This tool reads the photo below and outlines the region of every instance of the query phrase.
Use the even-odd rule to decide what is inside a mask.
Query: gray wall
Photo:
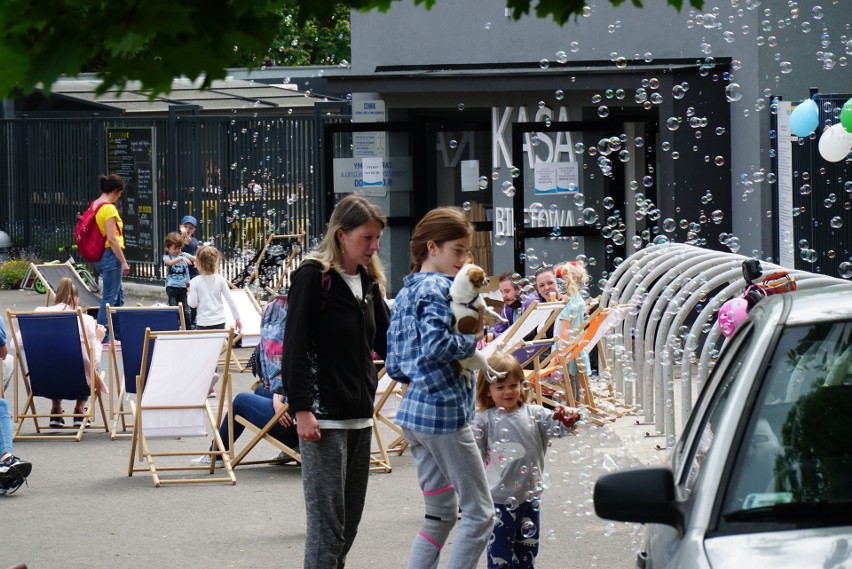
[[[633,78],[630,60],[650,52],[654,60],[679,59],[729,58],[742,63],[732,72],[734,81],[740,85],[742,98],[730,105],[730,158],[731,187],[713,188],[713,192],[729,192],[732,205],[729,212],[735,234],[740,238],[742,253],[770,254],[772,246],[772,219],[767,216],[775,187],[754,174],[762,169],[770,172],[770,102],[763,92],[795,101],[808,96],[808,87],[817,87],[824,92],[848,92],[852,86],[848,67],[838,62],[833,70],[824,70],[817,58],[818,51],[833,51],[837,58],[847,55],[841,37],[849,39],[848,22],[852,21],[852,3],[848,0],[799,0],[795,15],[786,0],[725,0],[717,4],[705,1],[705,12],[714,16],[715,26],[696,21],[696,11],[685,8],[681,13],[659,0],[647,3],[642,10],[627,4],[614,8],[605,0],[594,1],[590,16],[577,18],[560,28],[550,21],[528,16],[516,22],[507,16],[502,0],[439,0],[430,11],[407,0],[392,3],[388,12],[352,12],[352,74],[368,75],[381,66],[522,62],[550,60],[551,69],[559,67],[555,54],[560,50],[567,52],[569,65],[609,60],[612,52],[629,59],[624,76]],[[826,27],[832,43],[826,49],[820,45],[822,30]],[[742,176],[753,182],[754,191],[746,196]],[[792,63],[792,73],[781,73],[781,61]],[[621,85],[614,81],[612,88],[621,87],[631,93],[638,85]],[[822,17],[817,20],[811,8],[822,5]],[[580,44],[577,53],[571,51],[571,41]],[[447,100],[440,102],[431,97],[431,105],[449,104]],[[810,22],[810,32],[804,33],[802,23]],[[665,127],[661,126],[661,142],[667,139]],[[402,101],[406,106],[414,106],[415,101]],[[763,110],[755,109],[762,98]],[[565,85],[566,94],[573,87]]]

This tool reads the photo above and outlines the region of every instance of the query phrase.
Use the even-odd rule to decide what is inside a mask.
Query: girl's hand
[[[303,439],[309,441],[317,441],[321,439],[320,427],[314,414],[310,411],[298,411],[296,414],[297,433],[300,439]]]
[[[236,333],[238,334],[241,332],[242,328],[241,320],[237,319],[234,324]]]
[[[553,415],[553,419],[561,423],[568,428],[573,428],[576,423],[581,417],[579,412],[576,408],[559,405],[555,409]]]

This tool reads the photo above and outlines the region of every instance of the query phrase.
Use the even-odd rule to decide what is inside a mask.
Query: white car
[[[648,524],[645,548],[637,557],[637,567],[645,569],[694,568],[852,569],[852,288],[841,287],[818,293],[804,292],[781,294],[760,302],[728,342],[703,390],[673,452],[670,466],[627,470],[600,477],[593,496],[597,515],[605,519]]]

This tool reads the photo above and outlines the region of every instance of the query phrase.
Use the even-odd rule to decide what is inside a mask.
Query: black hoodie
[[[319,420],[339,420],[372,418],[377,375],[373,359],[374,350],[382,358],[386,356],[389,313],[377,283],[360,267],[363,300],[359,302],[337,270],[329,270],[324,285],[320,263],[307,259],[292,275],[288,299],[288,310],[282,359],[282,377],[291,413],[306,410],[312,411]]]

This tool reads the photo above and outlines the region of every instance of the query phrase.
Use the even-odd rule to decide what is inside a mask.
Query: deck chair
[[[402,433],[402,429],[393,422],[402,396],[406,387],[388,376],[384,367],[384,361],[378,360],[373,363],[381,368],[378,372],[378,383],[374,406],[373,421],[374,438],[378,448],[371,452],[371,471],[389,473],[393,471],[388,453],[402,455],[408,444]],[[386,445],[380,427],[383,425],[391,429],[395,436],[390,445]]]
[[[241,333],[235,336],[234,342],[240,341],[242,347],[256,347],[260,341],[262,308],[252,293],[247,289],[230,288],[229,291],[238,311],[238,316],[241,321],[242,327]],[[231,312],[228,303],[224,303],[226,322],[226,328],[233,327],[236,317]],[[231,356],[236,372],[242,372],[245,367],[246,361],[241,361],[232,350]]]
[[[114,337],[114,326],[118,325],[122,334],[122,342],[119,348],[114,341],[110,343],[110,374],[113,380],[118,397],[118,403],[114,410],[110,399],[110,406],[112,421],[112,439],[129,436],[127,419],[131,414],[126,403],[127,395],[136,394],[137,385],[136,379],[140,372],[146,329],[153,331],[176,331],[185,329],[184,314],[181,306],[135,307],[111,307],[107,305],[109,336]],[[123,374],[119,374],[119,349],[122,364]],[[119,421],[122,426],[119,433]]]
[[[597,307],[584,322],[583,326],[573,338],[568,339],[569,330],[563,330],[563,341],[557,344],[557,349],[537,367],[529,379],[536,389],[536,397],[539,402],[554,405],[559,403],[552,398],[557,390],[563,389],[569,405],[576,406],[578,402],[574,400],[573,391],[570,386],[568,364],[581,357],[583,350],[590,349],[597,345],[607,332],[624,319],[625,307],[618,306],[606,308]],[[609,414],[599,408],[589,381],[588,371],[578,367],[578,378],[583,394],[583,400],[579,403],[589,411],[591,420],[597,424],[601,424],[619,417],[620,413]],[[609,384],[610,396],[614,399],[614,390]],[[560,377],[556,377],[558,371]]]
[[[7,314],[19,369],[26,395],[26,401],[17,413],[13,440],[36,440],[45,438],[80,441],[88,428],[102,428],[109,433],[106,412],[98,385],[97,364],[94,360],[94,352],[85,335],[79,332],[84,328],[82,308],[74,312],[13,312],[7,309]],[[36,412],[34,397],[70,400],[89,399],[88,411],[83,414],[68,413],[54,414]],[[79,426],[43,427],[38,419],[50,417],[68,418],[73,425],[73,418],[83,418]],[[36,435],[21,435],[21,430],[26,419],[32,419],[35,425]],[[90,371],[87,378],[84,362],[83,349],[88,355]],[[104,425],[93,425],[99,408]],[[75,430],[75,435],[54,434],[56,430],[64,431]],[[18,400],[17,381],[14,388],[16,404]],[[18,340],[16,330],[20,332],[21,345]],[[43,429],[51,431],[47,434],[41,434]]]
[[[505,332],[481,350],[486,358],[498,351],[510,353],[518,360],[522,368],[527,367],[537,361],[545,351],[552,347],[554,339],[545,337],[545,333],[554,323],[565,302],[551,302],[543,303],[533,302]]]
[[[223,346],[229,358],[234,331],[204,330],[197,331],[153,332],[146,330],[143,342],[143,353],[137,383],[137,399],[130,402],[134,423],[128,469],[128,476],[148,470],[156,487],[166,484],[217,482],[236,484],[229,453],[225,448],[218,431],[226,397],[230,402],[231,388],[229,368],[225,367],[219,386],[221,394],[215,417],[208,403],[208,392]],[[213,429],[214,444],[211,451],[204,444],[204,450],[186,449],[179,451],[152,451],[149,442],[154,439],[208,437],[207,426]],[[167,457],[185,457],[205,454],[211,456],[210,466],[195,466],[188,463],[184,466],[159,466],[156,460]],[[161,478],[164,473],[176,471],[205,471],[210,475],[202,478]],[[225,476],[213,477],[217,457],[224,462]],[[136,468],[133,459],[146,460],[147,467]]]
[[[39,279],[44,283],[47,290],[45,305],[50,305],[61,280],[64,278],[70,278],[77,287],[78,291],[79,302],[78,306],[85,312],[91,309],[98,309],[100,305],[101,299],[89,289],[75,269],[69,262],[58,264],[31,264],[30,269],[35,275]]]

